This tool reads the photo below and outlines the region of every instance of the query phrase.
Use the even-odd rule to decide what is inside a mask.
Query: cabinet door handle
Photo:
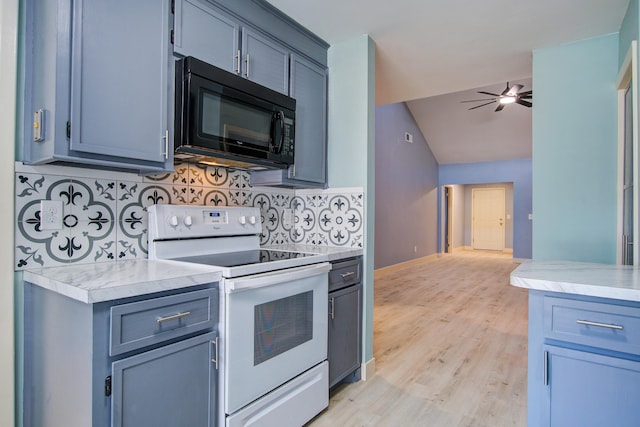
[[[545,386],[549,385],[548,365],[548,361],[549,353],[548,351],[544,351],[543,358],[543,381]]]
[[[356,273],[352,271],[352,272],[343,273],[342,272],[341,277],[344,279],[348,277],[356,275],[354,274]]]
[[[158,317],[156,320],[158,324],[168,321],[180,319],[188,316],[192,313],[188,311],[185,312],[182,312],[177,314],[163,317]]]
[[[214,352],[215,358],[211,360],[213,361],[211,362],[215,364],[215,369],[218,370],[219,349],[219,337],[216,337],[214,341],[211,342],[211,344],[215,346]]]
[[[240,74],[241,72],[241,55],[240,50],[237,50],[237,52],[234,58],[236,61],[236,68],[234,71],[237,73],[235,74]]]
[[[169,133],[168,128],[165,132],[164,138],[165,142],[165,151],[163,154],[166,160],[167,159],[169,158]]]
[[[335,298],[333,297],[331,297],[329,301],[330,303],[330,311],[329,313],[333,321],[335,314]]]
[[[246,56],[245,62],[246,66],[245,77],[248,78],[249,78],[250,62],[250,58],[248,53]]]
[[[576,320],[576,323],[583,325],[600,327],[610,329],[619,330],[623,330],[624,328],[622,325],[610,324],[596,322],[585,320]]]

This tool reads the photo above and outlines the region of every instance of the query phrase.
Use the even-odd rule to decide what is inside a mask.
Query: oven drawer
[[[218,307],[218,290],[214,288],[196,291],[114,306],[110,310],[111,333],[110,340],[110,356],[116,355],[183,336],[188,334],[215,327]]]
[[[545,337],[558,340],[627,353],[640,355],[640,308],[604,303],[574,300],[552,297],[544,297],[544,321]]]
[[[361,270],[362,263],[360,259],[350,260],[332,264],[332,269],[329,273],[329,291],[337,290],[350,285],[360,283],[361,279]]]
[[[226,420],[226,427],[297,427],[303,425],[328,406],[328,365],[326,361],[309,370],[255,401],[230,416]]]

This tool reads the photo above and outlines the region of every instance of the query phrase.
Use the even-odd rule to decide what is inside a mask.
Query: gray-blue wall
[[[439,172],[439,186],[457,184],[475,184],[509,182],[513,182],[513,258],[531,258],[532,250],[532,225],[528,215],[532,212],[532,163],[530,158],[490,162],[440,165]]]
[[[376,188],[375,211],[375,249],[374,268],[380,268],[437,253],[437,210],[438,164],[408,109],[404,103],[376,107],[375,126],[375,170]],[[405,131],[413,135],[413,144],[404,142]]]

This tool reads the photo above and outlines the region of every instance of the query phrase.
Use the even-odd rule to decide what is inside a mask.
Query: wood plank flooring
[[[331,395],[329,408],[309,423],[311,427],[340,426],[392,426],[477,427],[526,426],[527,322],[527,291],[509,285],[509,274],[517,266],[508,255],[464,251],[385,273],[375,280],[374,301],[374,356],[376,360],[376,375],[369,380],[341,386]]]

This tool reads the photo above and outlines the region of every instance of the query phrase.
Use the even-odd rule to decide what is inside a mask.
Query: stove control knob
[[[249,219],[250,224],[255,225],[256,223],[256,217],[254,216],[250,216]]]
[[[173,227],[177,227],[178,225],[178,217],[174,215],[172,215],[169,219],[169,224]]]
[[[185,217],[183,221],[184,223],[187,227],[190,227],[193,223],[192,217],[190,215],[188,215],[186,216]]]
[[[246,216],[242,215],[238,218],[240,224],[245,225],[247,221]]]

